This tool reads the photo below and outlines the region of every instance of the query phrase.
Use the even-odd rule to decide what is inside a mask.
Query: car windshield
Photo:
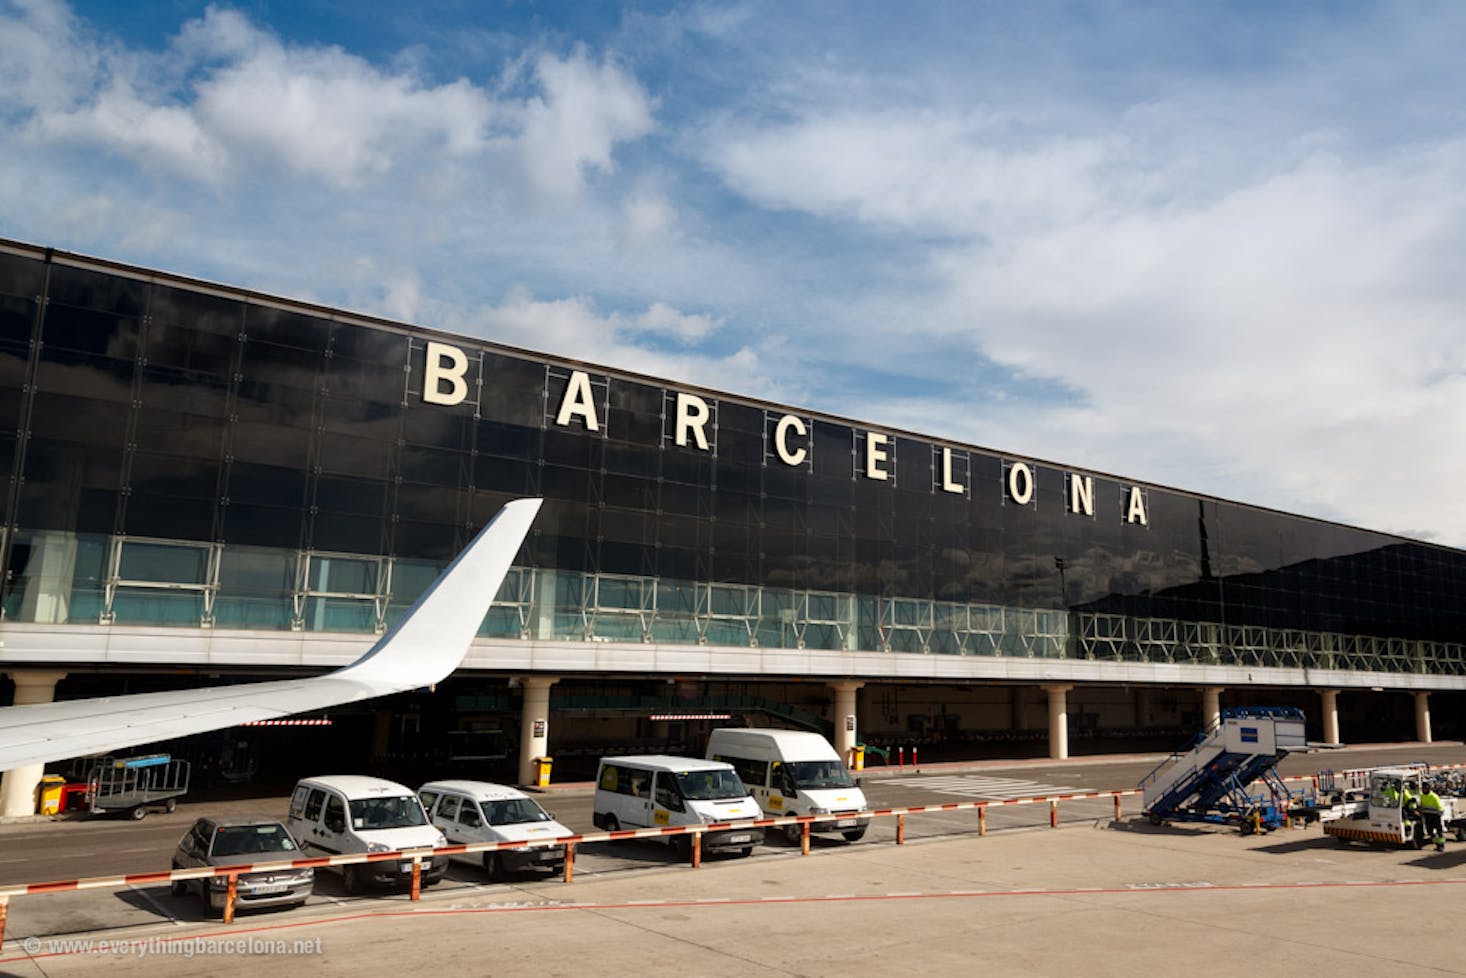
[[[353,829],[389,829],[425,825],[426,821],[421,805],[416,796],[410,795],[357,799],[349,802]]]
[[[789,762],[786,767],[794,781],[796,787],[802,790],[809,789],[846,788],[853,787],[854,783],[845,767],[838,760]]]
[[[690,800],[716,800],[741,798],[746,797],[747,791],[738,777],[732,770],[706,770],[678,773],[676,777],[684,797]]]
[[[224,826],[217,829],[210,852],[213,858],[221,858],[248,855],[276,853],[291,853],[297,850],[296,844],[283,826],[278,824]]]
[[[526,798],[487,802],[483,803],[484,813],[490,825],[506,825],[550,820],[550,816],[533,800]]]

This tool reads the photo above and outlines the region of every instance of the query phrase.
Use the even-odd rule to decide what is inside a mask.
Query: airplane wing
[[[359,659],[343,668],[319,677],[66,701],[0,708],[0,770],[97,753],[313,710],[432,685],[448,676],[462,661],[509,569],[543,500],[522,499],[509,502],[409,609],[406,615]]]

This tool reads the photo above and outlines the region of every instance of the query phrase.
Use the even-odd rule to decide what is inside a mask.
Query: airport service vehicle
[[[278,819],[239,816],[198,819],[180,841],[172,859],[172,869],[184,869],[292,861],[301,857],[300,849],[284,825]],[[302,905],[313,892],[314,869],[307,868],[240,874],[237,879],[236,907],[243,909]],[[195,888],[208,911],[221,911],[225,906],[228,880],[223,876],[206,879],[172,881],[171,890],[175,896],[183,896]]]
[[[445,835],[430,822],[417,795],[403,785],[381,779],[362,776],[322,776],[299,780],[293,792],[286,825],[307,856],[385,852],[447,845]],[[391,885],[411,881],[412,859],[401,859],[340,866],[344,888],[349,895],[362,891],[366,884]],[[440,881],[449,861],[445,855],[421,860],[421,881],[428,886]]]
[[[1343,772],[1341,776],[1326,772],[1320,776],[1320,795],[1332,799],[1332,804],[1318,808],[1318,816],[1324,833],[1345,843],[1362,842],[1396,845],[1420,849],[1426,844],[1423,822],[1418,812],[1405,806],[1407,797],[1419,798],[1425,785],[1434,786],[1443,803],[1443,825],[1448,832],[1453,832],[1457,841],[1466,841],[1466,800],[1458,796],[1460,786],[1452,779],[1431,773],[1425,764],[1359,769]]]
[[[467,844],[491,842],[539,842],[573,834],[568,828],[558,822],[533,799],[516,788],[481,781],[447,780],[427,783],[418,789],[418,795],[433,824],[444,833],[449,844]],[[481,863],[491,879],[498,880],[510,872],[541,868],[559,872],[564,867],[565,846],[537,846],[463,854],[454,858]]]
[[[1172,820],[1236,825],[1244,835],[1270,830],[1285,824],[1290,812],[1299,801],[1278,776],[1275,765],[1288,753],[1307,749],[1304,714],[1295,708],[1254,707],[1224,710],[1217,722],[1198,734],[1187,747],[1172,754],[1141,781],[1144,810],[1152,824],[1160,825]]]
[[[151,810],[174,812],[177,799],[188,791],[190,776],[189,762],[172,758],[169,754],[151,754],[131,757],[102,757],[94,763],[87,778],[86,800],[91,814],[125,812],[135,819],[142,819]]]
[[[819,733],[767,728],[721,728],[712,730],[705,756],[731,764],[765,813],[772,816],[829,815],[833,818],[811,823],[811,831],[841,833],[847,841],[858,841],[865,833],[869,823],[858,815],[866,808],[866,800],[857,780],[853,780],[834,748]],[[799,842],[803,833],[800,824],[785,826],[786,837],[792,842]]]
[[[635,828],[705,824],[758,819],[762,813],[730,764],[709,760],[662,755],[603,757],[598,768],[593,808],[594,826],[610,831]],[[762,841],[765,832],[760,826],[705,832],[701,844],[703,851],[736,850],[743,856],[751,855],[754,845]],[[668,837],[684,856],[691,852],[691,835],[681,834]]]

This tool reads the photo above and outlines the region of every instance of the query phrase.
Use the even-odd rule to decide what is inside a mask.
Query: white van
[[[418,795],[433,824],[444,833],[450,845],[548,839],[575,834],[541,808],[537,801],[515,788],[486,782],[463,780],[448,780],[426,783],[418,789]],[[566,848],[561,845],[459,854],[455,858],[481,864],[491,879],[499,880],[508,872],[542,868],[557,872],[563,870]]]
[[[855,816],[868,805],[858,782],[852,778],[834,748],[819,733],[767,728],[721,728],[711,731],[706,757],[731,764],[765,813],[772,816],[831,815],[835,818],[810,824],[813,832],[840,832],[848,841],[857,841],[866,833],[868,822]],[[803,833],[800,824],[785,826],[786,837],[792,842],[799,842]]]
[[[366,776],[324,776],[303,779],[295,785],[286,825],[304,853],[313,856],[382,852],[447,845],[445,835],[430,823],[416,794],[401,784]],[[386,885],[406,883],[411,880],[412,860],[405,859],[340,866],[345,891],[350,894],[359,892],[368,883]],[[441,879],[449,861],[443,855],[422,862],[422,882],[429,886]]]
[[[759,806],[748,793],[729,764],[700,759],[660,755],[604,757],[598,769],[593,807],[594,826],[610,831],[644,827],[690,825],[761,818]],[[702,851],[737,849],[746,857],[763,838],[763,828],[749,828],[703,833]],[[691,852],[691,835],[683,834],[668,837],[684,856]]]

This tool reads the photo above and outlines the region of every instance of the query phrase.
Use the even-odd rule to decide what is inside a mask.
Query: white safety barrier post
[[[0,896],[0,945],[3,945],[5,925],[8,908],[9,896]]]
[[[979,816],[979,837],[987,835],[987,809],[986,805],[982,805],[978,808]]]
[[[574,864],[576,846],[575,842],[566,843],[565,852],[563,883],[570,884],[573,880]]]
[[[691,849],[691,863],[693,868],[700,868],[702,859],[702,832],[692,832]]]
[[[807,856],[810,852],[811,830],[811,822],[802,822],[802,833],[801,850],[802,854]]]
[[[413,858],[411,879],[410,898],[411,901],[419,901],[421,896],[421,857],[415,855]]]
[[[1114,797],[1115,820],[1118,821],[1122,819],[1122,802],[1120,794],[1116,794]]]
[[[905,814],[898,814],[897,819],[897,826],[896,841],[898,845],[904,844],[905,838]]]
[[[1059,820],[1058,812],[1059,804],[1057,800],[1050,800],[1050,822],[1051,828],[1058,828]]]

